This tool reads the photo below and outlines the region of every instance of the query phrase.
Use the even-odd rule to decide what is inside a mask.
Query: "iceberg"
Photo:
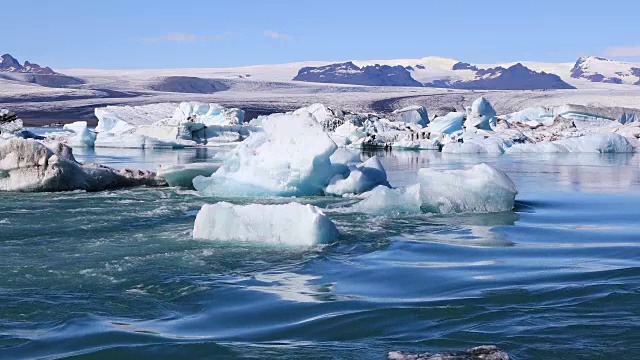
[[[86,121],[79,121],[64,125],[63,129],[70,131],[74,133],[74,135],[68,138],[66,144],[72,147],[93,148],[96,140],[96,134],[89,130]]]
[[[452,133],[463,129],[463,123],[466,116],[465,113],[459,112],[451,112],[446,115],[441,117],[437,117],[427,126],[427,130],[433,133],[451,134]]]
[[[246,241],[259,242],[276,245],[301,246],[311,246],[335,241],[339,234],[337,229],[331,220],[316,206],[291,203],[279,205],[264,205],[260,204],[240,205],[235,205],[225,202],[220,202],[213,204],[205,204],[198,213],[194,224],[193,237],[199,239],[204,239],[230,241]]]
[[[429,123],[429,119],[428,112],[426,108],[422,106],[412,106],[404,108],[393,111],[392,115],[395,117],[394,121],[420,125],[422,127],[426,127]]]
[[[192,164],[164,166],[158,167],[157,176],[166,180],[169,186],[176,187],[180,187],[193,188],[193,179],[198,176],[211,176],[214,172],[218,170],[221,165],[220,163],[192,163]]]
[[[488,101],[484,97],[480,97],[473,102],[471,106],[467,111],[467,119],[465,125],[467,129],[473,128],[473,127],[484,130],[491,130],[491,126],[496,126],[496,112]]]
[[[606,153],[629,153],[634,152],[635,148],[629,140],[623,136],[616,133],[608,132],[577,137],[573,137],[551,142],[543,142],[532,144],[514,144],[511,148],[507,149],[507,153]]]
[[[95,191],[136,186],[165,186],[166,182],[156,177],[154,173],[127,169],[118,170],[96,164],[82,164],[77,162],[73,156],[71,148],[61,143],[55,143],[48,147],[37,141],[30,139],[13,138],[0,147],[0,191],[19,191],[23,192],[80,190]]]
[[[350,168],[349,174],[346,178],[341,174],[337,174],[332,178],[330,183],[326,188],[325,193],[333,195],[358,194],[368,191],[379,185],[391,187],[387,180],[387,174],[378,157],[374,156],[366,161]]]
[[[210,177],[197,176],[193,181],[194,187],[203,194],[217,196],[260,196],[269,195],[292,196],[321,195],[335,173],[329,157],[338,149],[336,145],[309,112],[301,112],[297,114],[272,114],[263,121],[263,131],[254,133],[236,147],[224,161],[222,166]]]
[[[446,143],[443,147],[441,152],[445,153],[466,154],[470,153],[475,154],[487,154],[498,155],[504,153],[506,149],[512,145],[511,141],[506,140],[494,133],[481,130],[470,130],[464,133],[458,138],[461,142],[457,141]]]
[[[95,114],[99,121],[96,130],[98,134],[96,146],[101,147],[118,147],[137,148],[160,147],[180,147],[200,145],[216,145],[241,141],[257,129],[253,126],[244,124],[244,111],[236,108],[225,108],[217,104],[210,104],[194,102],[183,102],[177,105],[164,103],[140,106],[110,106],[95,109]]]
[[[399,189],[390,189],[379,186],[367,194],[362,201],[353,206],[356,211],[368,213],[395,213],[399,212],[414,213],[423,212],[445,214],[455,213],[476,212],[484,213],[508,211],[513,209],[517,192],[515,185],[506,174],[486,164],[478,164],[466,170],[449,170],[441,171],[425,168],[418,170],[417,183]]]

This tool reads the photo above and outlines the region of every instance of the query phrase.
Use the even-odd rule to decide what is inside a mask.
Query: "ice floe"
[[[236,205],[225,202],[220,202],[213,204],[203,205],[196,218],[193,233],[193,238],[230,241],[248,241],[279,245],[300,246],[311,246],[335,241],[339,233],[332,221],[318,208],[312,205],[304,205],[297,203],[291,203],[279,205],[264,205],[260,204]]]

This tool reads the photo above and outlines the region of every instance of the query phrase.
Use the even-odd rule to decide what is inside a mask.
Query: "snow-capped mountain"
[[[0,71],[3,72],[26,73],[49,75],[58,74],[49,67],[41,67],[40,65],[27,61],[26,60],[22,66],[19,61],[15,58],[9,54],[5,54],[0,57]]]
[[[422,86],[422,84],[414,79],[406,68],[400,65],[393,66],[376,64],[360,67],[351,62],[346,62],[317,67],[305,67],[299,70],[298,74],[292,79],[296,81],[305,81],[323,83],[331,83],[361,85],[376,86]]]
[[[460,62],[453,65],[452,70],[457,71],[471,71],[475,73],[474,78],[466,80],[455,80],[453,81],[449,79],[437,80],[424,84],[427,86],[463,89],[485,90],[489,89],[496,90],[528,90],[551,89],[574,89],[576,88],[562,80],[558,75],[535,71],[528,68],[520,63],[515,64],[507,68],[501,66],[485,69],[478,68],[477,66]]]
[[[571,70],[571,77],[577,79],[584,79],[593,82],[617,84],[621,84],[640,85],[640,64],[629,63],[592,56],[579,58]]]
[[[408,64],[405,60],[395,64],[389,62],[385,64],[376,63],[372,65],[364,63],[361,67],[352,62],[338,63],[315,67],[303,67],[292,80],[326,83],[379,86],[420,86],[463,89],[502,90],[572,89],[576,88],[564,82],[558,75],[534,71],[519,63],[513,65],[507,68],[500,66],[488,68],[480,68],[474,65],[441,58],[437,59],[424,58],[425,61],[416,61],[412,64]]]

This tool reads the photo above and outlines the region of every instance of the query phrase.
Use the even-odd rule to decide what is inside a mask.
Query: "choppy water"
[[[197,210],[204,203],[217,201],[186,190],[144,188],[96,193],[0,194],[0,359],[36,358],[161,359],[236,358],[383,359],[389,350],[430,351],[463,349],[482,344],[496,344],[517,359],[640,359],[640,155],[558,155],[479,157],[423,152],[396,152],[382,155],[393,185],[411,182],[419,167],[458,168],[483,160],[507,172],[520,189],[516,211],[496,214],[440,216],[369,216],[337,210],[348,200],[329,198],[298,199],[324,207],[342,232],[338,243],[309,250],[266,247],[260,245],[192,240],[190,234]],[[100,150],[79,153],[79,159],[100,162],[113,166],[133,166],[152,169],[161,163],[180,163],[211,160],[218,152],[210,149],[174,151]]]

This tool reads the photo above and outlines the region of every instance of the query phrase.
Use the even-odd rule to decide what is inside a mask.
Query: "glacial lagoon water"
[[[221,200],[201,197],[193,191],[171,188],[142,188],[94,193],[0,194],[0,359],[64,358],[85,359],[257,358],[267,359],[384,359],[389,350],[428,352],[465,349],[482,344],[495,344],[517,359],[640,359],[640,154],[568,154],[505,156],[449,155],[431,151],[379,153],[394,186],[412,182],[418,167],[457,168],[484,161],[508,173],[520,190],[515,211],[491,214],[371,216],[343,210],[355,200],[338,198],[302,198],[296,200],[321,206],[342,232],[337,243],[311,249],[280,248],[254,244],[192,240],[191,229],[200,205]],[[97,150],[75,151],[80,161],[100,162],[110,166],[155,169],[156,165],[212,161],[221,149],[156,150]],[[260,202],[283,202],[287,199],[270,198]],[[247,199],[224,199],[242,203]]]

